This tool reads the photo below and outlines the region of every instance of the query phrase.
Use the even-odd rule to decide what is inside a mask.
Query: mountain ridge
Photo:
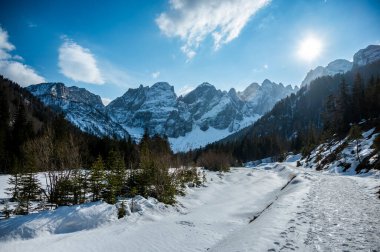
[[[355,68],[369,64],[376,61],[380,59],[380,45],[368,45],[367,47],[359,50],[353,55],[353,62],[343,59],[337,59],[331,62],[325,67],[321,66],[317,66],[316,68],[310,70],[305,77],[301,84],[301,88],[302,87],[309,85],[311,81],[324,76],[333,76],[337,74],[343,74]]]
[[[102,104],[100,96],[94,94],[84,89],[76,87],[67,87],[61,83],[47,83],[34,85],[27,87],[30,92],[39,98],[43,103],[64,113],[69,120],[83,130],[102,136],[116,136],[122,139],[130,134],[136,140],[142,137],[144,129],[148,129],[150,134],[166,135],[171,139],[190,137],[190,133],[195,130],[215,132],[214,130],[224,132],[221,136],[234,132],[254,122],[262,114],[272,106],[277,100],[297,91],[299,89],[265,80],[259,87],[254,97],[243,99],[233,87],[227,92],[219,89],[207,82],[202,83],[184,96],[177,96],[172,85],[166,82],[158,82],[149,87],[141,85],[137,88],[130,88],[121,96],[113,100],[106,107]],[[183,143],[187,146],[200,147],[188,138],[189,143]],[[274,92],[278,95],[270,99],[269,94]],[[211,140],[220,140],[212,137]]]

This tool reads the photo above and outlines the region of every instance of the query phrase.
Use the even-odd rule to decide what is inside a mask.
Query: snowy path
[[[373,188],[380,185],[380,180],[372,177],[363,178],[325,174],[296,168],[289,164],[269,164],[259,169],[236,168],[220,178],[216,173],[207,173],[209,187],[190,189],[186,196],[179,198],[180,207],[157,211],[153,208],[142,214],[109,223],[97,228],[70,233],[40,233],[34,239],[23,240],[19,239],[0,241],[0,251],[72,251],[215,251],[358,251],[380,251],[380,200],[375,197]],[[29,228],[36,228],[42,223],[30,221],[20,231],[21,233]],[[260,214],[260,216],[250,223],[252,217]],[[296,176],[287,186],[283,188],[295,174]],[[0,239],[2,230],[2,226],[0,222]]]
[[[374,194],[375,190],[372,190],[380,185],[379,179],[324,174],[300,169],[296,179],[274,203],[255,221],[215,245],[211,251],[331,251],[380,251],[380,201]]]
[[[372,249],[380,250],[380,200],[374,200],[373,195],[369,195],[359,183],[352,178],[341,176],[327,176],[321,176],[312,187],[305,203],[308,217],[311,221],[311,227],[308,233],[307,243],[314,249],[320,251],[328,251],[333,250],[342,251],[346,250],[351,251],[369,251]]]

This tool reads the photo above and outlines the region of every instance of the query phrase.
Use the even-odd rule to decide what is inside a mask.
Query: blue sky
[[[25,85],[42,81],[57,82],[84,87],[104,98],[113,99],[123,94],[127,89],[162,81],[169,82],[180,93],[206,81],[223,90],[233,87],[240,91],[253,82],[261,82],[265,79],[298,86],[309,70],[319,65],[326,65],[337,57],[351,60],[354,53],[370,44],[380,44],[380,0],[314,0],[307,1],[291,0],[203,0],[99,1],[94,0],[70,1],[4,1],[0,10],[0,73]],[[321,50],[315,58],[306,60],[297,56],[300,45],[310,35],[321,43]]]

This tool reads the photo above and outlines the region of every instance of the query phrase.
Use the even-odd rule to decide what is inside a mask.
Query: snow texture
[[[317,172],[308,168],[294,167],[296,158],[292,157],[291,162],[263,164],[254,168],[232,168],[231,173],[221,174],[207,171],[207,187],[187,188],[187,196],[177,197],[178,203],[174,206],[167,206],[152,199],[136,198],[136,212],[130,212],[131,199],[126,201],[128,207],[127,216],[122,219],[116,220],[116,206],[98,202],[80,206],[64,207],[57,210],[13,218],[5,221],[0,221],[0,251],[106,251],[268,251],[378,251],[380,247],[380,201],[375,194],[380,183],[380,176],[344,176],[328,173]]]

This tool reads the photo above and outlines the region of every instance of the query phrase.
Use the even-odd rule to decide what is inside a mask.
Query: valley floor
[[[264,164],[257,168],[233,168],[231,172],[223,175],[207,172],[207,187],[189,188],[187,196],[179,197],[177,207],[166,207],[153,203],[140,212],[119,220],[111,218],[94,228],[88,225],[83,225],[83,230],[70,228],[70,225],[78,225],[50,212],[48,217],[43,214],[38,217],[19,217],[0,222],[0,251],[122,251],[312,251],[355,251],[359,250],[370,251],[380,251],[380,201],[375,193],[380,183],[379,175],[363,177],[335,175],[328,173],[322,173],[294,167],[291,163]],[[102,209],[105,216],[110,210],[104,202],[86,207],[68,207],[64,212],[68,215],[76,215],[75,211],[91,211],[87,209]],[[83,218],[76,221],[90,222],[91,218]],[[59,225],[52,224],[59,219]],[[97,218],[103,218],[99,212]]]

